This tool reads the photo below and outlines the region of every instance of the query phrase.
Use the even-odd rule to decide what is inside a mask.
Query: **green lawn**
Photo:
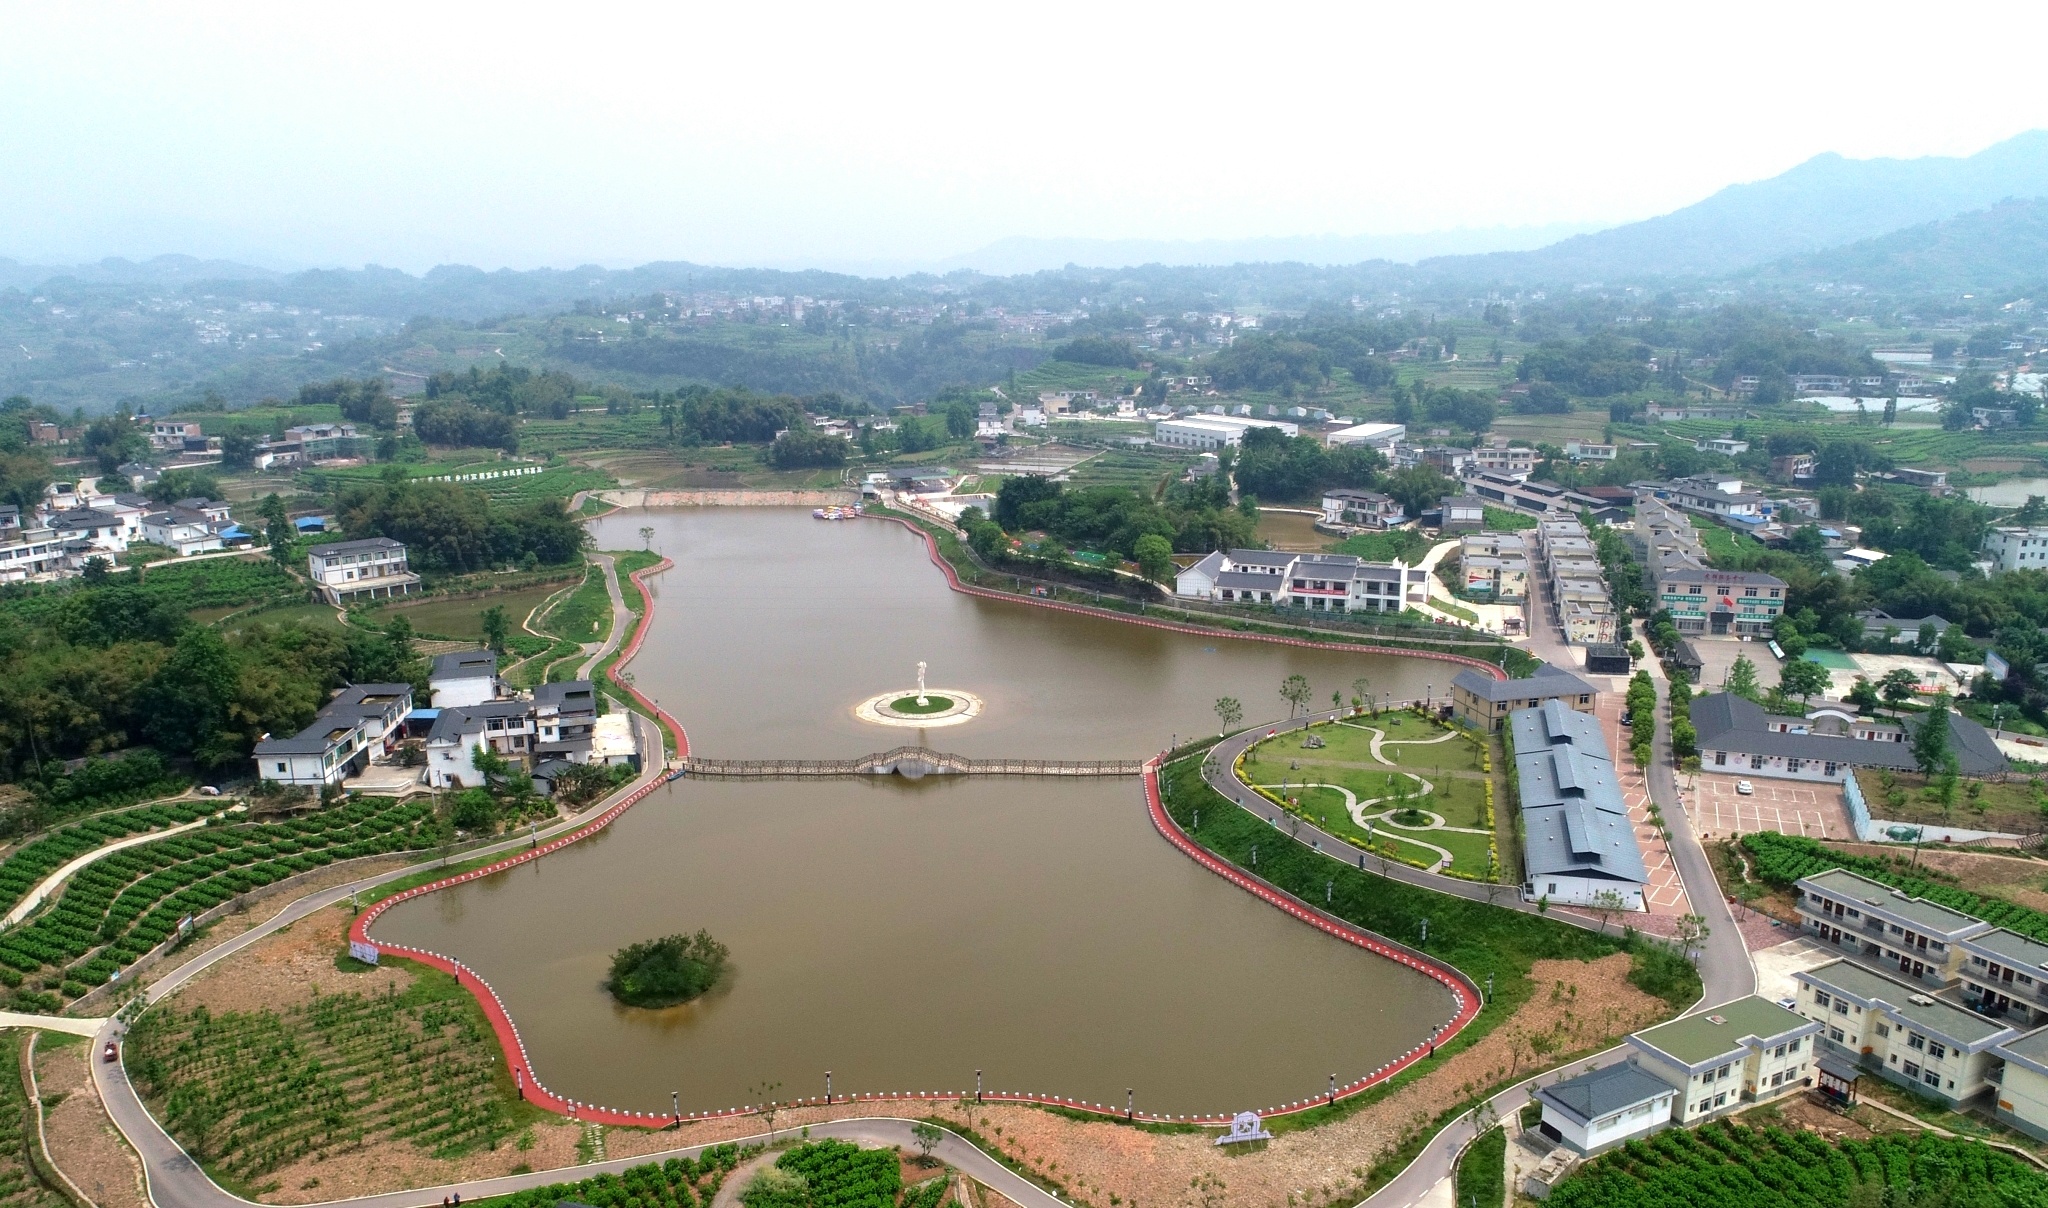
[[[1536,517],[1520,512],[1488,505],[1483,508],[1485,530],[1493,532],[1513,532],[1531,530],[1539,523]]]
[[[404,616],[419,635],[476,640],[483,639],[482,614],[491,607],[503,607],[508,631],[516,632],[530,611],[567,586],[564,582],[527,586],[513,591],[495,592],[464,599],[428,599],[423,603],[367,609],[365,619],[371,624],[382,627],[394,616]]]
[[[593,565],[588,567],[582,584],[536,621],[536,628],[567,640],[581,642],[602,640],[610,612],[609,594],[602,570]]]
[[[1398,559],[1410,565],[1420,561],[1430,548],[1431,542],[1420,533],[1412,530],[1398,529],[1385,532],[1361,533],[1345,539],[1335,547],[1335,552],[1359,557],[1373,562],[1390,562]]]
[[[1254,746],[1241,769],[1248,780],[1294,802],[1289,809],[1355,846],[1428,867],[1437,856],[1417,843],[1432,843],[1453,853],[1452,869],[1474,877],[1484,877],[1489,869],[1490,834],[1469,834],[1426,827],[1405,835],[1403,828],[1382,821],[1363,827],[1353,820],[1340,792],[1327,786],[1342,786],[1362,801],[1379,800],[1365,810],[1370,817],[1398,807],[1401,790],[1416,794],[1418,787],[1408,773],[1369,763],[1365,732],[1341,727],[1319,727],[1318,733],[1335,731],[1335,741],[1321,750],[1298,748],[1298,735],[1283,735]],[[1408,797],[1406,806],[1437,813],[1448,827],[1485,828],[1484,781],[1480,776],[1436,775],[1437,793]],[[1441,746],[1462,748],[1477,766],[1469,744],[1457,738]],[[1331,751],[1362,757],[1332,759]]]

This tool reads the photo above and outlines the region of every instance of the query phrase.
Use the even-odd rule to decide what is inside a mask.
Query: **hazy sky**
[[[2048,120],[2038,64],[2048,4],[1613,4],[877,4],[301,5],[0,5],[0,255],[50,262],[180,252],[278,265],[626,265],[657,259],[776,265],[943,258],[1009,235],[1183,239],[1374,233],[1644,218],[1832,149],[1853,157],[1965,154]]]

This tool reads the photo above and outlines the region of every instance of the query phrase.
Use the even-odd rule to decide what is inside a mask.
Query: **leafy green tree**
[[[1313,693],[1305,676],[1297,673],[1284,678],[1278,693],[1290,703],[1290,719],[1297,711],[1306,709]]]
[[[1944,690],[1935,695],[1913,732],[1911,746],[1916,763],[1925,774],[1933,777],[1950,757],[1950,698]]]
[[[608,988],[614,997],[628,1005],[646,1007],[667,1007],[696,998],[717,984],[729,964],[729,950],[702,929],[690,936],[678,934],[630,945],[616,952],[611,962]]]
[[[1727,674],[1725,685],[1727,691],[1752,701],[1761,701],[1762,693],[1755,666],[1746,655],[1738,655]]]
[[[1795,695],[1808,701],[1812,696],[1825,693],[1830,686],[1831,677],[1827,669],[1817,663],[1801,658],[1786,660],[1780,672],[1780,690],[1787,696]]]
[[[1138,538],[1134,544],[1134,552],[1141,571],[1147,578],[1157,582],[1168,582],[1174,578],[1176,568],[1171,558],[1172,546],[1166,538],[1157,534],[1149,533]]]
[[[1906,668],[1896,668],[1885,675],[1879,683],[1878,688],[1884,700],[1895,705],[1911,700],[1917,693],[1920,681],[1916,673]]]
[[[1882,699],[1877,687],[1864,677],[1859,676],[1854,681],[1846,697],[1847,701],[1856,706],[1861,713],[1872,714],[1882,705]]]
[[[238,762],[246,753],[230,731],[230,711],[241,697],[241,676],[237,661],[216,629],[204,626],[188,626],[169,657],[142,694],[146,733],[158,746],[174,754],[189,755],[203,767],[218,768]]]
[[[486,644],[492,651],[501,654],[505,653],[508,636],[507,615],[502,605],[494,605],[481,613],[480,622]]]
[[[1234,697],[1225,696],[1217,700],[1214,707],[1222,726],[1222,733],[1227,734],[1243,720],[1243,710],[1240,702]]]

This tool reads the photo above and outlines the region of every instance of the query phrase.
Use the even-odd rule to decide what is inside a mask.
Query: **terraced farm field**
[[[399,993],[329,993],[284,1010],[212,1013],[203,1005],[185,1011],[170,1003],[146,1013],[130,1035],[127,1058],[135,1081],[172,1134],[230,1187],[260,1192],[264,1176],[295,1161],[389,1141],[403,1141],[443,1159],[497,1146],[539,1114],[516,1098],[488,1024],[472,997],[448,974],[395,959],[389,963],[415,975]]]
[[[178,930],[179,921],[249,891],[348,858],[423,849],[443,839],[429,806],[368,797],[285,821],[215,825],[119,851],[83,869],[67,883],[54,906],[0,938],[0,981],[17,989],[16,998],[24,1007],[48,1009],[92,991]],[[24,988],[31,977],[40,988]]]

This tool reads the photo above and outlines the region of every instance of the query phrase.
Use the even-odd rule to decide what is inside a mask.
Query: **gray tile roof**
[[[1464,668],[1453,679],[1453,685],[1464,689],[1484,700],[1495,703],[1571,695],[1594,695],[1598,690],[1571,672],[1546,663],[1527,679],[1497,680],[1490,675],[1472,668]]]
[[[560,709],[595,709],[595,689],[591,680],[575,680],[542,684],[534,689],[534,702],[539,705],[553,705]]]
[[[1284,577],[1276,573],[1257,573],[1241,571],[1226,571],[1216,575],[1215,582],[1217,586],[1223,588],[1277,591],[1281,589],[1284,583]]]
[[[1692,704],[1692,716],[1700,750],[1830,761],[1854,766],[1917,769],[1910,742],[1881,742],[1823,735],[1770,732],[1762,706],[1729,692],[1703,696]],[[2008,763],[1984,727],[1952,711],[1949,715],[1950,749],[1956,755],[1958,771],[1967,777],[2008,770]]]
[[[1625,1061],[1597,1069],[1543,1088],[1539,1093],[1540,1098],[1587,1123],[1662,1097],[1676,1097],[1677,1089],[1631,1062]]]
[[[1517,710],[1510,715],[1524,825],[1525,871],[1530,878],[1560,874],[1607,879],[1639,885],[1647,883],[1647,869],[1597,720],[1552,700],[1538,708]]]
[[[488,650],[465,650],[445,653],[434,657],[430,678],[438,680],[483,677],[496,674],[497,656]]]

